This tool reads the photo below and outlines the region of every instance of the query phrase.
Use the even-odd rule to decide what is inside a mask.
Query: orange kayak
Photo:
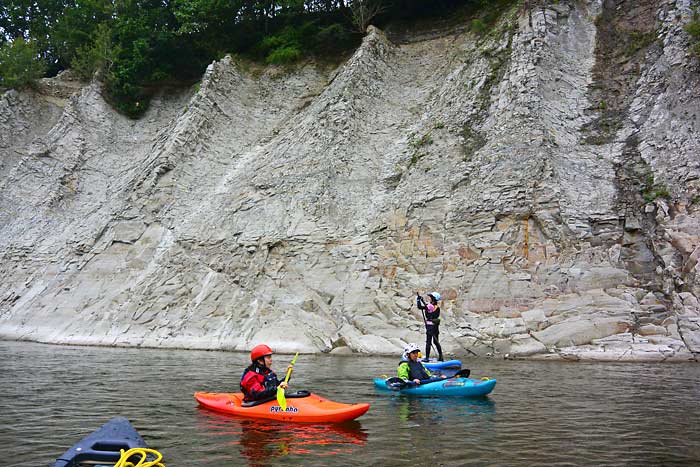
[[[288,394],[286,411],[282,411],[276,399],[251,406],[243,406],[243,393],[219,393],[195,392],[194,396],[201,406],[216,411],[251,418],[258,418],[275,420],[287,422],[326,423],[342,422],[352,420],[362,415],[368,411],[370,405],[366,403],[346,404],[332,401],[319,396],[313,393],[304,392]]]

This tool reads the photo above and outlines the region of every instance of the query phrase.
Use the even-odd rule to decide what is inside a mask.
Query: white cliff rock
[[[131,121],[113,111],[100,95],[99,82],[80,87],[66,75],[42,83],[37,91],[7,91],[0,99],[0,337],[67,344],[245,350],[262,341],[281,351],[397,354],[406,342],[423,343],[423,319],[413,305],[416,290],[443,293],[441,339],[446,354],[533,358],[674,361],[696,360],[700,349],[700,261],[699,63],[690,53],[683,26],[691,17],[691,1],[559,1],[530,12],[514,9],[486,37],[451,30],[431,39],[396,44],[372,26],[359,50],[335,71],[308,62],[290,71],[245,64],[229,57],[210,65],[197,88],[157,95],[143,119]]]

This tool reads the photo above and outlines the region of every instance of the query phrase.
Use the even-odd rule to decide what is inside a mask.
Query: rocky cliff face
[[[41,342],[244,350],[264,341],[279,351],[397,353],[409,340],[422,343],[423,322],[412,301],[416,290],[442,292],[441,342],[448,353],[515,357],[620,360],[697,360],[700,349],[700,209],[700,64],[688,52],[688,37],[681,27],[692,17],[691,1],[562,1],[507,13],[496,30],[484,37],[453,30],[430,35],[431,39],[394,41],[373,27],[353,57],[334,71],[308,64],[291,71],[258,68],[227,58],[210,66],[196,90],[162,92],[143,119],[133,122],[115,113],[101,98],[98,84],[77,87],[67,76],[45,81],[36,92],[5,92],[0,101],[0,337]]]

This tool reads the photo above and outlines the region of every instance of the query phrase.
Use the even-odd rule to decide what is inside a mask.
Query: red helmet
[[[261,344],[254,347],[251,351],[250,355],[251,361],[255,361],[267,355],[271,355],[273,352],[269,345]]]

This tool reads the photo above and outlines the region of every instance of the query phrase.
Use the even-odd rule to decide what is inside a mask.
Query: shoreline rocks
[[[462,30],[395,45],[373,26],[358,51],[335,71],[305,63],[293,69],[255,68],[229,56],[210,65],[198,86],[157,95],[143,119],[131,121],[113,111],[101,97],[98,82],[78,87],[48,80],[34,93],[5,92],[0,102],[0,338],[62,344],[242,350],[264,341],[280,352],[325,352],[335,354],[398,354],[406,342],[424,343],[423,321],[413,304],[416,291],[443,293],[441,343],[448,356],[611,361],[697,361],[700,350],[700,289],[697,272],[700,255],[699,174],[697,118],[700,81],[697,59],[686,55],[689,2],[662,5],[647,0],[633,9],[609,9],[599,1],[559,2],[530,13],[513,8],[485,37]],[[640,29],[639,16],[651,11],[658,38],[639,49],[629,49],[612,34],[615,25]],[[630,66],[620,67],[606,61],[612,55]],[[618,82],[625,84],[618,90],[605,87]]]

